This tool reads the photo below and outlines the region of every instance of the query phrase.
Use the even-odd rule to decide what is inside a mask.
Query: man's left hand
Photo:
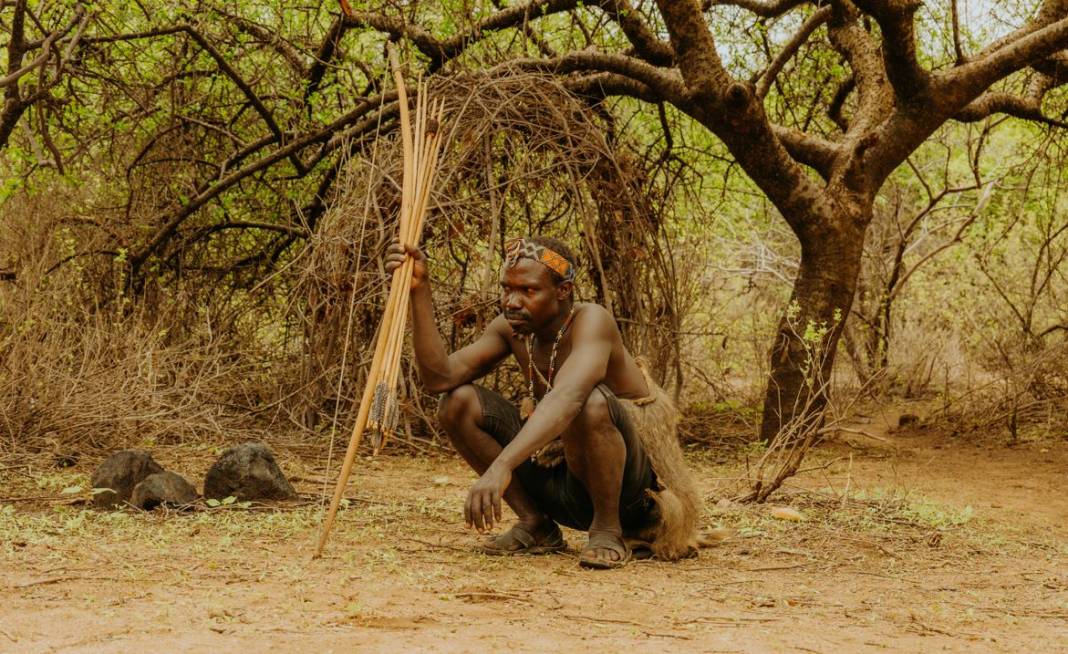
[[[473,527],[482,532],[490,529],[502,520],[502,506],[501,499],[512,479],[512,472],[501,466],[491,465],[470,490],[464,508],[465,521],[468,527]]]

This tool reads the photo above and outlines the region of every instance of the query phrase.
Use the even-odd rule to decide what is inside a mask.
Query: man
[[[632,557],[628,539],[643,541],[651,553],[667,559],[687,556],[695,552],[698,500],[676,439],[674,410],[663,391],[654,385],[625,347],[615,321],[603,306],[574,302],[575,256],[566,245],[552,238],[538,237],[510,241],[501,280],[501,312],[475,342],[449,355],[437,327],[424,254],[394,242],[387,252],[386,271],[392,273],[408,256],[414,259],[411,295],[414,353],[420,377],[428,391],[443,394],[438,417],[456,449],[481,477],[469,491],[464,509],[466,523],[483,533],[502,521],[501,497],[519,517],[515,525],[483,544],[483,551],[493,554],[547,553],[566,549],[558,524],[589,532],[588,542],[578,558],[581,566],[600,569],[620,567]],[[526,394],[519,409],[498,394],[472,383],[489,373],[509,355],[514,356],[525,376]]]

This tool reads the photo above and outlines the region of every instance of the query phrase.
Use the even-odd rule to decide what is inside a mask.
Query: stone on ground
[[[898,421],[898,427],[902,427],[910,425],[915,425],[919,424],[920,419],[918,415],[906,413],[899,416]]]
[[[253,500],[278,500],[295,499],[297,494],[280,469],[271,450],[264,443],[248,442],[231,448],[222,454],[206,473],[204,484],[204,498],[220,500],[232,496],[242,501]]]
[[[130,501],[132,505],[140,509],[148,511],[163,506],[169,508],[187,507],[193,504],[197,498],[196,488],[180,475],[169,471],[165,471],[148,476],[134,488]]]
[[[109,489],[94,493],[93,502],[97,507],[108,507],[128,501],[131,497],[134,487],[150,475],[163,472],[163,468],[147,452],[139,450],[123,450],[110,455],[93,473],[91,480],[93,489]]]

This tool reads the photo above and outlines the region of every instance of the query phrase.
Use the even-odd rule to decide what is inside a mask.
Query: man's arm
[[[490,528],[501,519],[501,498],[511,479],[512,471],[533,454],[559,436],[578,415],[596,386],[604,380],[615,336],[616,328],[610,315],[602,308],[590,308],[577,318],[573,325],[571,353],[558,371],[551,392],[547,393],[516,436],[502,451],[469,493],[465,507],[465,518],[468,524],[481,530]]]
[[[415,360],[419,375],[426,389],[433,393],[445,392],[484,376],[509,354],[510,348],[503,330],[508,328],[507,322],[500,316],[493,320],[482,335],[473,343],[449,355],[436,323],[431,289],[427,273],[425,256],[417,249],[402,247],[399,242],[395,242],[388,248],[385,266],[387,273],[391,273],[410,255],[414,260],[414,264],[411,288],[411,311]]]

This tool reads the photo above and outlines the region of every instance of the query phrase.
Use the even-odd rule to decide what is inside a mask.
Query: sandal
[[[591,569],[615,569],[622,568],[630,561],[632,554],[631,550],[623,538],[612,531],[590,530],[588,543],[579,556],[579,563],[580,567]],[[618,560],[609,559],[597,555],[597,550],[608,550],[619,555]]]
[[[566,550],[566,545],[559,527],[554,524],[551,532],[539,541],[528,529],[519,524],[515,524],[507,531],[489,539],[482,544],[480,548],[483,553],[491,555],[536,555],[547,554]]]

